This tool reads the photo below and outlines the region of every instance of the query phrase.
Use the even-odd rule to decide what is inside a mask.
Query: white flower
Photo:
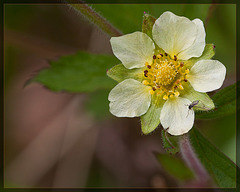
[[[114,55],[118,58],[127,69],[126,76],[133,73],[133,70],[137,70],[132,77],[122,81],[112,89],[109,95],[110,107],[110,112],[117,117],[130,117],[143,116],[142,121],[147,121],[142,124],[144,133],[148,133],[154,130],[160,122],[164,128],[172,135],[180,135],[186,133],[193,127],[194,119],[194,111],[188,107],[193,101],[198,100],[199,104],[195,106],[197,110],[209,110],[215,108],[212,100],[207,96],[206,92],[212,91],[221,87],[225,78],[226,73],[226,69],[224,65],[216,60],[205,59],[201,60],[201,56],[205,47],[205,30],[202,21],[198,19],[190,20],[184,17],[180,17],[170,12],[164,12],[155,22],[152,28],[152,40],[146,33],[140,32],[136,32],[118,37],[112,37],[110,40]],[[190,60],[193,58],[200,57],[199,61]],[[137,73],[139,78],[135,78]]]

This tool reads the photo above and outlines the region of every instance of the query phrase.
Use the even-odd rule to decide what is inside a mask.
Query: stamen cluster
[[[174,56],[173,60],[167,53],[161,54],[163,53],[161,53],[156,56],[157,55],[153,55],[153,59],[151,64],[150,65],[147,61],[145,64],[144,73],[144,77],[143,84],[147,85],[152,87],[151,94],[155,94],[163,96],[163,99],[166,100],[170,97],[177,96],[177,97],[180,95],[179,90],[183,90],[184,88],[184,83],[187,82],[186,76],[189,72],[189,68],[188,70],[184,65],[184,62],[180,61],[177,60],[177,56]]]

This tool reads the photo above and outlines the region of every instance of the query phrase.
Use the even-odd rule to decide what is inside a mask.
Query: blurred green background
[[[23,84],[39,70],[48,66],[48,60],[56,60],[61,56],[76,53],[79,49],[94,53],[112,54],[109,42],[109,37],[105,36],[102,32],[67,5],[24,5],[4,4],[4,48],[5,100],[5,186],[10,187],[85,187],[127,187],[131,186],[138,187],[160,187],[179,186],[178,182],[171,180],[159,166],[151,151],[164,151],[161,146],[160,127],[153,133],[147,136],[141,135],[139,119],[114,118],[108,111],[108,103],[107,96],[110,90],[100,90],[96,92],[84,94],[52,93],[42,86],[33,84],[23,89]],[[193,19],[198,18],[204,21],[206,32],[206,42],[216,44],[216,54],[213,58],[220,61],[227,67],[227,75],[223,87],[227,86],[236,82],[236,6],[228,4],[219,5],[201,4],[144,4],[140,5],[130,4],[95,4],[91,6],[125,34],[141,30],[142,20],[144,11],[158,18],[165,10]],[[235,162],[236,154],[236,116],[232,115],[221,119],[196,121],[196,125],[209,140]],[[44,143],[48,145],[52,150],[46,150]],[[20,174],[22,170],[26,170],[25,177]],[[33,167],[38,167],[38,162],[41,166],[33,171]],[[71,119],[74,113],[75,120]],[[86,132],[77,131],[86,129]],[[63,110],[64,114],[58,114]]]

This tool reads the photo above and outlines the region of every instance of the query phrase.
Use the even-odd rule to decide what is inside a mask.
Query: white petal
[[[170,55],[173,58],[175,54],[176,56],[182,51],[188,48],[192,45],[196,38],[197,32],[197,28],[195,24],[187,18],[185,17],[180,17],[170,12],[164,12],[156,21],[153,27],[153,38],[157,45]],[[178,58],[183,60],[186,58]]]
[[[224,65],[220,62],[216,60],[201,60],[196,63],[193,66],[190,70],[190,72],[187,76],[187,78],[191,84],[194,89],[199,92],[209,92],[220,88],[222,85],[225,78],[226,73],[226,69]]]
[[[205,46],[205,39],[206,35],[203,23],[200,19],[195,19],[191,22],[195,23],[195,24],[197,28],[197,35],[195,40],[193,44],[188,48],[180,52],[178,56],[179,59],[187,60],[191,58],[192,57],[200,57],[202,54],[204,50]]]
[[[146,62],[151,63],[154,52],[155,46],[153,42],[150,37],[146,34],[141,32],[136,32],[129,34],[118,37],[111,37],[110,41],[114,55],[120,60],[125,67],[129,69],[136,68],[140,68],[144,66]]]
[[[194,111],[188,109],[188,105],[192,102],[187,99],[179,97],[176,97],[172,99],[171,98],[166,101],[162,109],[160,116],[160,121],[164,129],[168,129],[166,131],[172,135],[181,135],[188,132],[193,126],[194,120]]]
[[[150,92],[151,88],[148,86],[144,85],[138,81],[137,81],[133,79],[126,79],[114,87],[111,91],[108,98],[110,102],[110,112],[114,115],[118,117],[133,117],[140,116],[147,112],[151,102],[151,96]]]

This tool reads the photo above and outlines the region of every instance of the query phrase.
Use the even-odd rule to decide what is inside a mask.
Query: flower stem
[[[193,170],[194,173],[197,180],[202,183],[204,184],[209,182],[210,178],[210,177],[205,169],[197,157],[192,147],[190,142],[189,137],[187,134],[184,134],[180,139],[179,148],[180,146],[180,151],[182,155],[183,159],[191,170]]]
[[[66,2],[68,2],[71,7],[75,9],[78,13],[80,13],[85,16],[89,20],[99,27],[100,29],[111,37],[114,36],[121,36],[122,34],[122,33],[106,20],[106,19],[96,12],[89,6],[82,1],[81,0],[75,1],[79,4],[71,4],[71,0],[66,0]]]

